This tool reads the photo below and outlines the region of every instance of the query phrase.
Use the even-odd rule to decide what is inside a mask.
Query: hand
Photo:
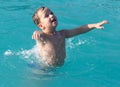
[[[95,23],[95,28],[102,29],[104,28],[102,25],[110,23],[106,20],[105,20],[101,22],[100,22],[96,24]]]
[[[38,40],[42,39],[41,38],[42,33],[39,31],[37,30],[33,32],[32,39]]]

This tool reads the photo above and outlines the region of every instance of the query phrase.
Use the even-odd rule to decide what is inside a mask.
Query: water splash
[[[79,37],[75,38],[77,37],[73,38],[75,37],[68,39],[67,42],[67,48],[71,48],[69,49],[75,48],[82,45],[87,44],[93,44],[95,41],[96,40],[92,37],[86,38],[88,39],[84,38],[80,39]]]
[[[32,56],[38,57],[38,52],[39,52],[37,48],[37,46],[32,47],[34,48],[28,50],[21,48],[21,50],[16,52],[9,49],[4,52],[4,56],[9,56],[14,55],[21,56],[25,58],[28,58]]]
[[[36,45],[31,49],[27,49],[29,50],[21,48],[19,51],[16,51],[9,49],[4,52],[4,56],[6,57],[13,56],[17,56],[26,61],[29,63],[32,63],[30,64],[37,62],[37,63],[42,61],[40,61],[39,51],[38,47]]]
[[[38,46],[39,45],[36,45],[31,49],[27,49],[29,50],[21,48],[19,51],[14,51],[10,49],[9,49],[4,52],[4,56],[14,56],[12,55],[16,56],[20,56],[26,59],[31,58],[35,57],[33,58],[39,58],[40,57],[39,54],[40,49],[39,51]],[[67,48],[74,48],[78,46],[80,46],[86,44],[90,44],[88,43],[92,44],[90,43],[95,41],[94,40],[92,37],[87,39],[71,38],[67,40]]]
[[[22,59],[27,62],[28,65],[29,63],[29,66],[33,67],[37,65],[39,65],[44,67],[44,64],[46,67],[46,63],[44,63],[41,59],[39,55],[40,49],[38,49],[38,45],[36,45],[32,48],[27,50],[28,49],[25,49],[21,48],[21,49],[17,51],[9,49],[4,52],[4,56],[8,58],[11,56],[14,57],[12,56],[17,56],[17,59],[19,56],[21,60]],[[94,39],[93,38],[89,38],[85,39],[86,38],[80,39],[79,37],[77,38],[71,38],[67,40],[67,45],[66,43],[67,49],[72,49],[85,44],[92,44],[90,43],[94,41]],[[40,66],[36,66],[38,67]]]
[[[8,50],[4,52],[5,57],[6,56],[13,55],[13,52],[12,51],[8,49]]]

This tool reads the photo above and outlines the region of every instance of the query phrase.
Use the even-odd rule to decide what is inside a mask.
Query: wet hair
[[[38,11],[43,10],[47,7],[41,7],[37,9],[33,15],[32,18],[35,24],[38,25],[40,22],[40,17],[38,15]]]

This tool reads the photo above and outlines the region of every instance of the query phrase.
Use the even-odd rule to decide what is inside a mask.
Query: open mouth
[[[57,22],[56,18],[53,18],[51,22],[55,22],[53,23]]]

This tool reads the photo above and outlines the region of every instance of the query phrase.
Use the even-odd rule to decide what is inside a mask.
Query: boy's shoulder
[[[65,30],[61,30],[59,31],[58,32],[63,36],[65,36]]]
[[[33,39],[37,40],[43,38],[44,38],[44,33],[42,31],[36,30],[33,32],[32,39]]]
[[[44,34],[42,31],[36,30],[37,31],[33,31],[41,35],[45,35]]]

